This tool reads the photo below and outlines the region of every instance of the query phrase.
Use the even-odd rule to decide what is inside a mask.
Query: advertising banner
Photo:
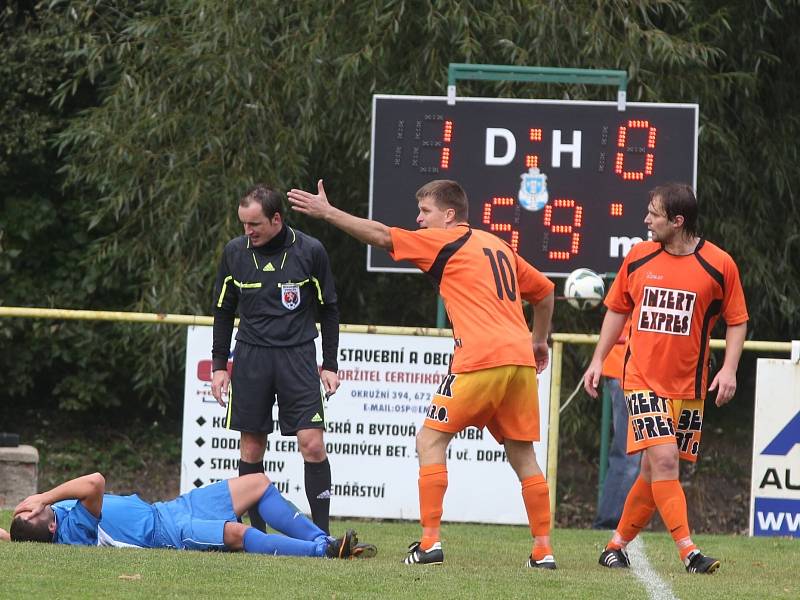
[[[800,364],[788,360],[772,359],[758,359],[757,368],[750,515],[750,534],[758,536],[785,536],[800,537]]]
[[[417,487],[418,467],[414,441],[437,387],[447,373],[453,345],[452,338],[436,337],[342,333],[340,339],[338,362],[341,387],[327,403],[325,440],[333,477],[331,515],[418,520],[419,516]],[[181,494],[207,483],[238,476],[239,433],[225,428],[225,410],[211,397],[211,327],[188,327],[182,449]],[[527,523],[518,481],[503,450],[486,430],[468,429],[455,436],[448,450],[449,485],[444,504],[445,521],[521,524]],[[273,413],[276,431],[269,436],[265,462],[266,472],[283,494],[302,510],[309,511],[304,489],[303,461],[295,437],[283,437],[277,430],[277,404]],[[550,377],[550,367],[539,376],[541,440],[534,445],[540,467],[546,472]],[[317,361],[321,365],[321,348],[317,337]]]

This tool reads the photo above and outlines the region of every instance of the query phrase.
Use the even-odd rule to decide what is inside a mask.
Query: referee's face
[[[282,227],[282,221],[279,213],[275,213],[272,218],[266,217],[263,213],[261,206],[258,202],[252,202],[246,206],[239,206],[238,211],[239,219],[243,226],[245,235],[250,239],[251,246],[256,247],[265,245],[279,233]]]

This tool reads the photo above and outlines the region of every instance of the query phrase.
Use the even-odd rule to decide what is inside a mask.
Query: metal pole
[[[607,70],[593,69],[496,65],[450,63],[448,70],[447,101],[450,106],[456,103],[456,83],[459,79],[464,80],[511,81],[526,82],[576,84],[617,86],[617,109],[624,112],[626,103],[627,77],[627,72],[623,70]]]
[[[610,442],[610,435],[612,415],[612,398],[607,386],[603,384],[602,393],[602,403],[600,452],[599,465],[598,496],[598,505],[602,497],[602,491],[608,468],[608,458]]]
[[[554,342],[552,348],[552,365],[550,399],[550,408],[548,438],[547,469],[546,473],[550,496],[550,503],[551,515],[555,516],[556,498],[556,488],[558,464],[559,430],[560,400],[563,356],[563,342]]]

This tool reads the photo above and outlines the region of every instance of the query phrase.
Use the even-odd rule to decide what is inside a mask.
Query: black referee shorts
[[[261,347],[237,341],[234,351],[231,390],[226,423],[227,428],[239,431],[272,433],[273,429],[272,409],[277,398],[278,404],[278,422],[282,435],[296,435],[298,430],[324,428],[325,419],[323,402],[324,396],[317,365],[315,345],[312,341],[299,346],[283,347]]]

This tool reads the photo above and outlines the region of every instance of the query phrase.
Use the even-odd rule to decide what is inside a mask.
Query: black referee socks
[[[316,463],[304,462],[305,482],[305,489],[312,515],[312,521],[329,535],[329,524],[331,489],[331,468],[327,457],[324,461]]]

